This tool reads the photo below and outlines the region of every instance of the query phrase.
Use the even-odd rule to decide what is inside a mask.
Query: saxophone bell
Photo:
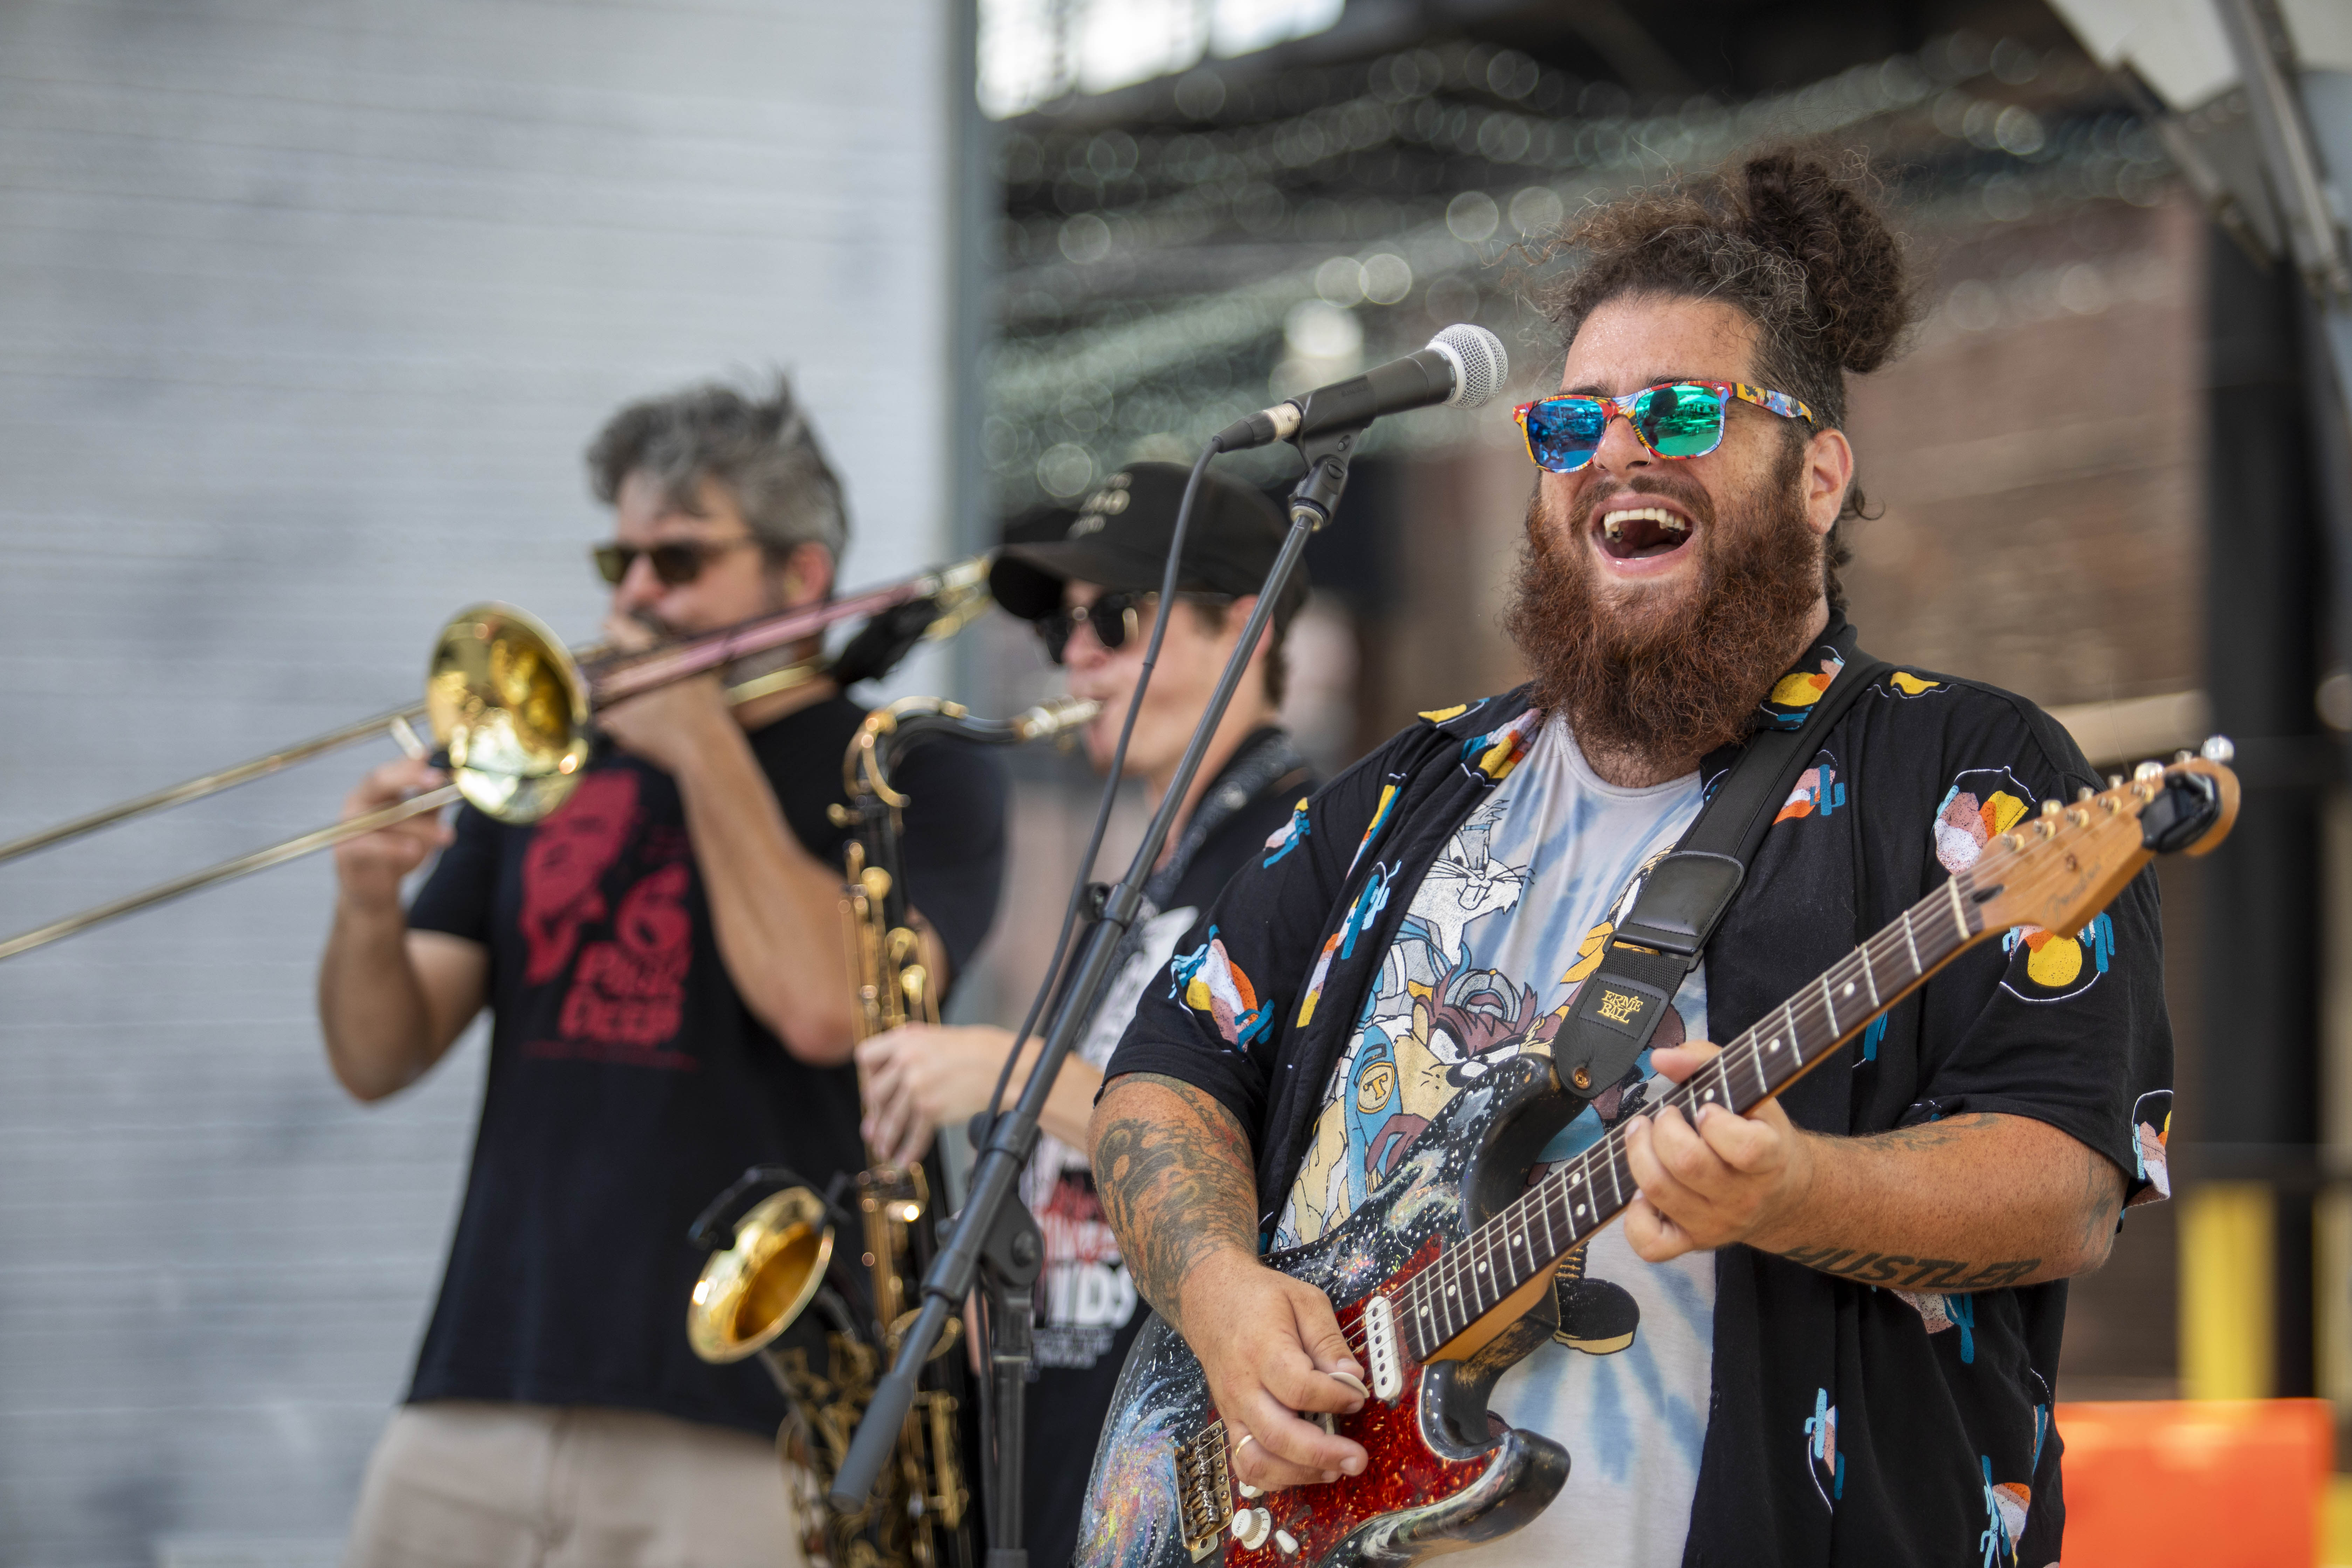
[[[691,1293],[687,1323],[689,1343],[699,1358],[719,1365],[740,1361],[768,1347],[798,1321],[824,1284],[834,1254],[835,1229],[825,1200],[793,1173],[781,1167],[760,1167],[749,1172],[709,1205],[688,1234],[693,1245],[717,1246],[727,1215],[748,1194],[767,1191],[732,1223],[731,1238],[709,1254]]]

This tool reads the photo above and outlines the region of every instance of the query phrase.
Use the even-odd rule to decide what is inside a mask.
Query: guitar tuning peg
[[[2125,783],[2124,775],[2120,773],[2110,773],[2105,776],[2108,788],[2113,789],[2120,788]]]
[[[2075,799],[2078,804],[2087,803],[2095,799],[2095,792],[2086,786],[2078,789]]]
[[[2194,759],[2194,753],[2188,750],[2184,749],[2176,752],[2173,758],[2173,763],[2177,764],[2187,763]]]
[[[2057,797],[2053,796],[2043,799],[2040,805],[2040,815],[2044,817],[2054,817],[2063,810],[2063,805]]]
[[[2200,752],[2205,760],[2219,764],[2227,764],[2234,759],[2234,744],[2226,735],[2216,734],[2207,738],[2200,746]]]
[[[2151,781],[2160,779],[2165,772],[2165,765],[2153,760],[2140,763],[2135,769],[2132,776],[2135,781]]]

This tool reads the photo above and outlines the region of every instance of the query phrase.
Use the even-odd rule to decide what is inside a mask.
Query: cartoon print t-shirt
[[[1678,841],[1702,804],[1697,773],[1650,788],[1620,789],[1595,776],[1561,721],[1554,721],[1424,874],[1328,1087],[1310,1148],[1276,1231],[1277,1248],[1317,1240],[1343,1221],[1390,1173],[1452,1100],[1500,1060],[1549,1046],[1649,865]],[[1639,1260],[1612,1225],[1562,1267],[1553,1288],[1559,1331],[1500,1381],[1490,1404],[1506,1420],[1562,1442],[1574,1458],[1564,1492],[1525,1530],[1448,1561],[1664,1568],[1679,1563],[1706,1430],[1716,1280],[1713,1256],[1696,1253],[1657,1266]],[[1529,1180],[1586,1148],[1655,1094],[1646,1049],[1622,1081],[1588,1107],[1547,1145]],[[1653,1040],[1653,1048],[1706,1037],[1705,965],[1687,976]]]
[[[693,1217],[751,1164],[785,1164],[816,1185],[863,1164],[855,1069],[800,1063],[747,1008],[721,963],[676,781],[646,763],[607,752],[596,757],[564,806],[534,827],[503,826],[468,808],[409,910],[410,927],[462,936],[487,949],[493,1026],[485,1093],[465,1199],[409,1396],[639,1408],[772,1435],[784,1412],[770,1379],[754,1363],[713,1367],[695,1358],[684,1337],[687,1300],[704,1259],[685,1240]],[[977,946],[993,912],[1003,854],[1003,774],[988,753],[942,740],[909,751],[896,779],[908,795],[903,846],[910,898],[960,967]],[[840,794],[840,759],[865,710],[839,698],[794,711],[748,737],[792,832],[824,864],[840,866],[845,835],[824,814]]]

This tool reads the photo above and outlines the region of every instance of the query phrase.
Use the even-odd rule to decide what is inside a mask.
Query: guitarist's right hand
[[[1328,1300],[1319,1289],[1271,1269],[1247,1252],[1227,1247],[1201,1258],[1183,1280],[1181,1310],[1188,1342],[1201,1363],[1217,1412],[1226,1428],[1232,1474],[1263,1490],[1328,1481],[1362,1473],[1368,1458],[1360,1444],[1328,1433],[1298,1412],[1351,1414],[1362,1408],[1364,1370],[1349,1349]]]
[[[1181,1080],[1144,1073],[1112,1079],[1097,1100],[1090,1127],[1091,1159],[1097,1192],[1137,1287],[1193,1350],[1227,1435],[1232,1475],[1264,1490],[1362,1474],[1369,1459],[1361,1445],[1329,1434],[1297,1412],[1353,1413],[1363,1405],[1363,1370],[1349,1352],[1328,1300],[1319,1289],[1266,1267],[1256,1256],[1255,1191],[1250,1144],[1234,1114],[1205,1091]]]

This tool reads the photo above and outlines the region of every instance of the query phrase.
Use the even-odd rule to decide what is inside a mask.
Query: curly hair
[[[1792,149],[1766,152],[1708,174],[1687,176],[1582,213],[1559,236],[1559,247],[1581,263],[1538,300],[1568,343],[1597,308],[1621,296],[1649,295],[1720,300],[1740,309],[1759,329],[1755,377],[1810,405],[1815,430],[1843,427],[1847,416],[1845,374],[1871,373],[1895,357],[1919,311],[1918,285],[1874,196],[1876,182],[1865,160],[1854,154],[1841,170]],[[1833,608],[1845,607],[1839,569],[1852,558],[1844,526],[1865,504],[1857,482],[1850,487],[1823,551],[1824,587]]]
[[[850,531],[841,487],[786,379],[779,374],[771,388],[756,397],[722,384],[707,384],[632,404],[612,416],[585,453],[596,499],[612,505],[628,475],[642,471],[661,486],[670,503],[687,511],[699,510],[698,490],[706,479],[726,486],[769,557],[779,560],[802,543],[818,542],[838,562]]]

